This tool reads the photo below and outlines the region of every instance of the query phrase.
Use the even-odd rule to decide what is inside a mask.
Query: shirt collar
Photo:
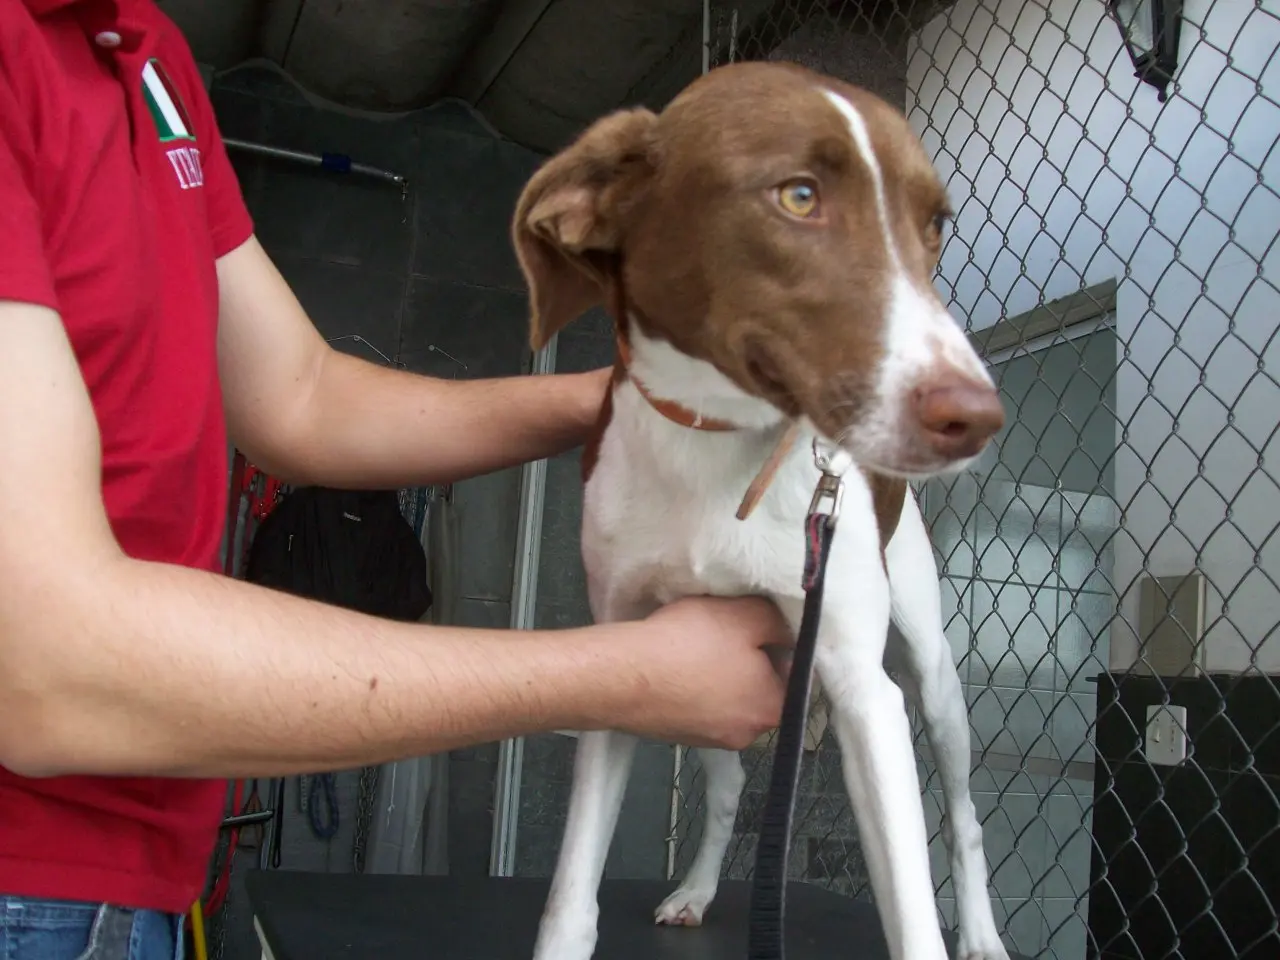
[[[140,48],[147,32],[146,7],[144,0],[22,0],[35,17],[45,17],[64,10],[75,10],[75,16],[89,34],[94,35],[104,32],[119,34],[119,45],[116,49],[122,52],[133,52]]]

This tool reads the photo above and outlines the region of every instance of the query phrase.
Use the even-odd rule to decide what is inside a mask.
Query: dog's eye
[[[930,233],[940,239],[947,225],[951,218],[951,213],[944,211],[935,214],[929,225],[929,229]]]
[[[813,217],[817,212],[819,207],[817,186],[812,181],[801,179],[782,184],[777,190],[777,201],[784,211],[795,217],[805,219]]]

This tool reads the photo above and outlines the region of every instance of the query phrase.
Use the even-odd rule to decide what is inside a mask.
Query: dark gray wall
[[[408,175],[411,182],[407,198],[394,185],[231,152],[259,237],[324,337],[359,335],[412,370],[447,377],[518,375],[529,371],[526,294],[508,237],[509,221],[517,194],[541,157],[521,147],[497,139],[463,108],[448,104],[397,119],[377,121],[309,106],[293,86],[270,71],[242,70],[216,80],[211,93],[224,136],[309,151],[346,153],[356,160]],[[505,626],[509,621],[520,471],[510,470],[458,484],[455,491],[460,533],[460,617],[467,624]],[[449,856],[454,873],[487,874],[496,745],[455,752],[450,761]],[[283,869],[342,871],[351,870],[358,775],[352,771],[338,777],[341,829],[331,841],[316,840],[299,811],[291,782],[282,843]],[[229,908],[225,958],[258,957],[240,882]],[[334,346],[377,362],[376,354],[350,339]],[[239,878],[256,862],[256,852],[246,850],[236,859]],[[468,365],[465,371],[446,358],[446,353]]]
[[[869,20],[859,20],[856,24],[840,23],[822,16],[815,16],[773,51],[769,59],[794,62],[869,90],[904,111],[906,106],[906,35],[900,30],[886,30],[874,27]]]

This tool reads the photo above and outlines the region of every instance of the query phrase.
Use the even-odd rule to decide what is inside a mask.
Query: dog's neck
[[[739,426],[730,420],[705,417],[701,412],[682,404],[678,401],[657,396],[646,386],[644,380],[635,374],[633,357],[628,336],[623,328],[619,327],[616,334],[616,345],[619,363],[640,394],[655,411],[677,425],[692,429],[720,433],[740,430]]]
[[[653,413],[687,430],[719,434],[737,434],[754,447],[767,437],[771,439],[767,454],[744,491],[736,516],[744,521],[755,509],[802,431],[799,422],[789,422],[778,410],[740,390],[710,364],[687,356],[666,342],[646,336],[631,315],[625,325],[617,324],[618,360],[628,379]]]
[[[607,304],[614,321],[619,363],[622,370],[652,408],[666,419],[688,428],[719,433],[746,432],[759,435],[780,428],[786,420],[783,414],[770,404],[746,393],[712,364],[681,352],[669,340],[657,335],[656,328],[629,296],[622,257],[618,255],[603,266]]]
[[[649,334],[633,314],[629,314],[626,323],[617,325],[620,359],[629,377],[657,412],[683,426],[718,432],[743,431],[760,435],[776,430],[786,421],[785,416],[769,403],[746,393],[710,363],[684,354],[666,340]]]

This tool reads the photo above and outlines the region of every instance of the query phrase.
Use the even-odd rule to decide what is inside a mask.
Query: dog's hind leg
[[[987,887],[988,878],[981,826],[978,822],[969,787],[970,737],[966,705],[951,650],[943,629],[939,588],[932,548],[916,501],[909,493],[895,534],[886,550],[892,618],[901,638],[891,638],[886,660],[899,673],[901,685],[919,710],[935,761],[944,796],[945,810],[942,832],[949,856],[959,922],[959,945],[957,960],[1009,960],[997,931]]]
[[[682,884],[658,907],[655,916],[657,923],[692,926],[700,925],[707,907],[715,897],[725,854],[731,839],[745,777],[740,757],[736,752],[701,748],[698,752],[705,776],[705,802],[706,810],[703,834],[693,862]]]

